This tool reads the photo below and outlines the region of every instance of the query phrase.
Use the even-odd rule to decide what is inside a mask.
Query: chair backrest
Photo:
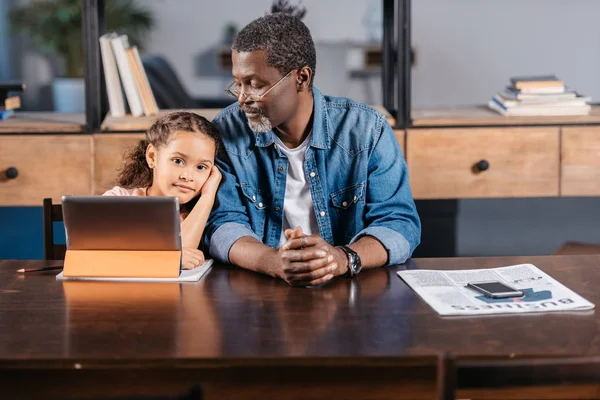
[[[147,75],[152,90],[159,108],[164,109],[196,108],[198,103],[191,97],[182,84],[171,65],[163,57],[156,55],[143,55],[142,62]]]
[[[51,198],[45,198],[43,202],[44,250],[44,260],[63,260],[66,252],[66,245],[54,243],[54,235],[53,222],[59,222],[63,221],[62,204],[54,205]]]
[[[439,362],[443,364],[443,368],[438,368],[438,400],[455,400],[456,389],[469,390],[538,387],[553,391],[553,387],[566,385],[571,386],[596,385],[600,383],[600,357],[593,356],[523,359],[483,360],[459,361],[454,360],[449,356]]]

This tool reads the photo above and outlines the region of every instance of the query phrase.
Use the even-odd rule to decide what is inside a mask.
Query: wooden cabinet
[[[433,199],[567,196],[600,196],[600,126],[575,126],[562,128],[557,127],[431,128],[416,128],[408,130],[393,130],[407,161],[413,195],[417,199]],[[52,197],[57,203],[64,194],[80,195],[101,194],[115,185],[118,171],[122,166],[124,154],[144,137],[143,133],[61,134],[32,134],[0,135],[0,206],[13,205],[41,205],[43,197]],[[11,179],[6,176],[9,167],[16,168],[17,176]]]
[[[143,133],[103,133],[94,135],[80,134],[58,135],[51,134],[39,135],[0,135],[0,206],[24,205],[29,206],[41,206],[43,198],[52,197],[54,202],[58,203],[63,195],[100,195],[115,185],[118,172],[122,166],[125,153],[145,137]],[[404,153],[405,132],[401,129],[394,132]],[[17,176],[13,179],[6,177],[8,168],[12,168],[7,175],[11,175],[16,170]]]
[[[114,186],[118,171],[123,166],[123,157],[126,152],[144,138],[144,134],[123,133],[118,134],[112,133],[105,133],[93,135],[94,148],[93,167],[94,172],[93,181],[93,194],[101,194]],[[398,141],[402,150],[405,155],[405,130],[394,130],[394,134]]]
[[[528,127],[526,128],[490,128],[414,129],[408,131],[406,148],[411,187],[414,197],[420,199],[507,197],[538,197],[559,195],[559,127]]]
[[[600,196],[600,127],[566,127],[562,129],[561,152],[561,196]]]
[[[70,135],[14,135],[0,136],[0,205],[10,205],[41,206],[43,198],[52,197],[55,202],[60,202],[62,195],[89,195],[91,191],[92,173],[91,163],[92,155],[92,138],[88,135],[68,134]],[[12,178],[6,175],[13,176],[16,169],[17,176]],[[7,174],[9,167],[13,169]]]
[[[93,161],[92,160],[94,170],[92,194],[101,194],[116,185],[116,179],[120,168],[122,167],[125,153],[134,147],[138,142],[144,138],[144,134],[114,134],[106,133],[93,135],[94,150]]]
[[[405,143],[405,139],[406,135],[404,130],[394,130],[394,134],[396,138],[397,139],[403,154],[405,157],[406,159],[406,154],[405,150],[406,148]]]

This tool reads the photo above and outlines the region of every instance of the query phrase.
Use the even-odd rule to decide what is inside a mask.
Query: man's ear
[[[296,78],[297,78],[297,87],[299,92],[302,91],[309,89],[311,80],[313,75],[312,71],[309,66],[305,66],[298,70]]]
[[[156,164],[156,160],[157,152],[155,146],[151,144],[149,144],[146,150],[146,159],[148,166],[152,169],[154,168]]]

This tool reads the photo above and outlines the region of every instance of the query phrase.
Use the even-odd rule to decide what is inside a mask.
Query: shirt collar
[[[324,97],[318,89],[314,85],[312,89],[314,102],[313,103],[313,121],[312,132],[310,142],[311,147],[322,149],[326,149],[330,146],[328,133],[329,123],[327,113],[325,108],[326,102]],[[267,147],[271,145],[275,142],[275,133],[271,130],[264,133],[259,133],[253,132],[255,136],[255,142],[257,147]]]

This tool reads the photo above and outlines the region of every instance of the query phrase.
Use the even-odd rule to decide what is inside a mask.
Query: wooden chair
[[[52,205],[52,198],[45,198],[43,201],[43,215],[44,237],[44,260],[64,260],[66,249],[66,245],[54,243],[54,235],[53,222],[62,222],[63,220],[62,205]]]
[[[440,358],[438,366],[438,400],[455,400],[456,389],[470,390],[515,388],[522,391],[528,388],[536,387],[540,390],[544,389],[556,397],[557,386],[568,386],[569,393],[574,394],[575,386],[588,386],[581,389],[587,392],[579,398],[589,398],[589,391],[593,390],[593,397],[598,398],[600,391],[597,387],[589,387],[593,385],[600,386],[600,357],[570,357],[527,359],[515,359],[476,361],[454,361],[450,355]]]
[[[577,242],[565,242],[553,255],[579,255],[600,254],[600,244],[593,244]]]

